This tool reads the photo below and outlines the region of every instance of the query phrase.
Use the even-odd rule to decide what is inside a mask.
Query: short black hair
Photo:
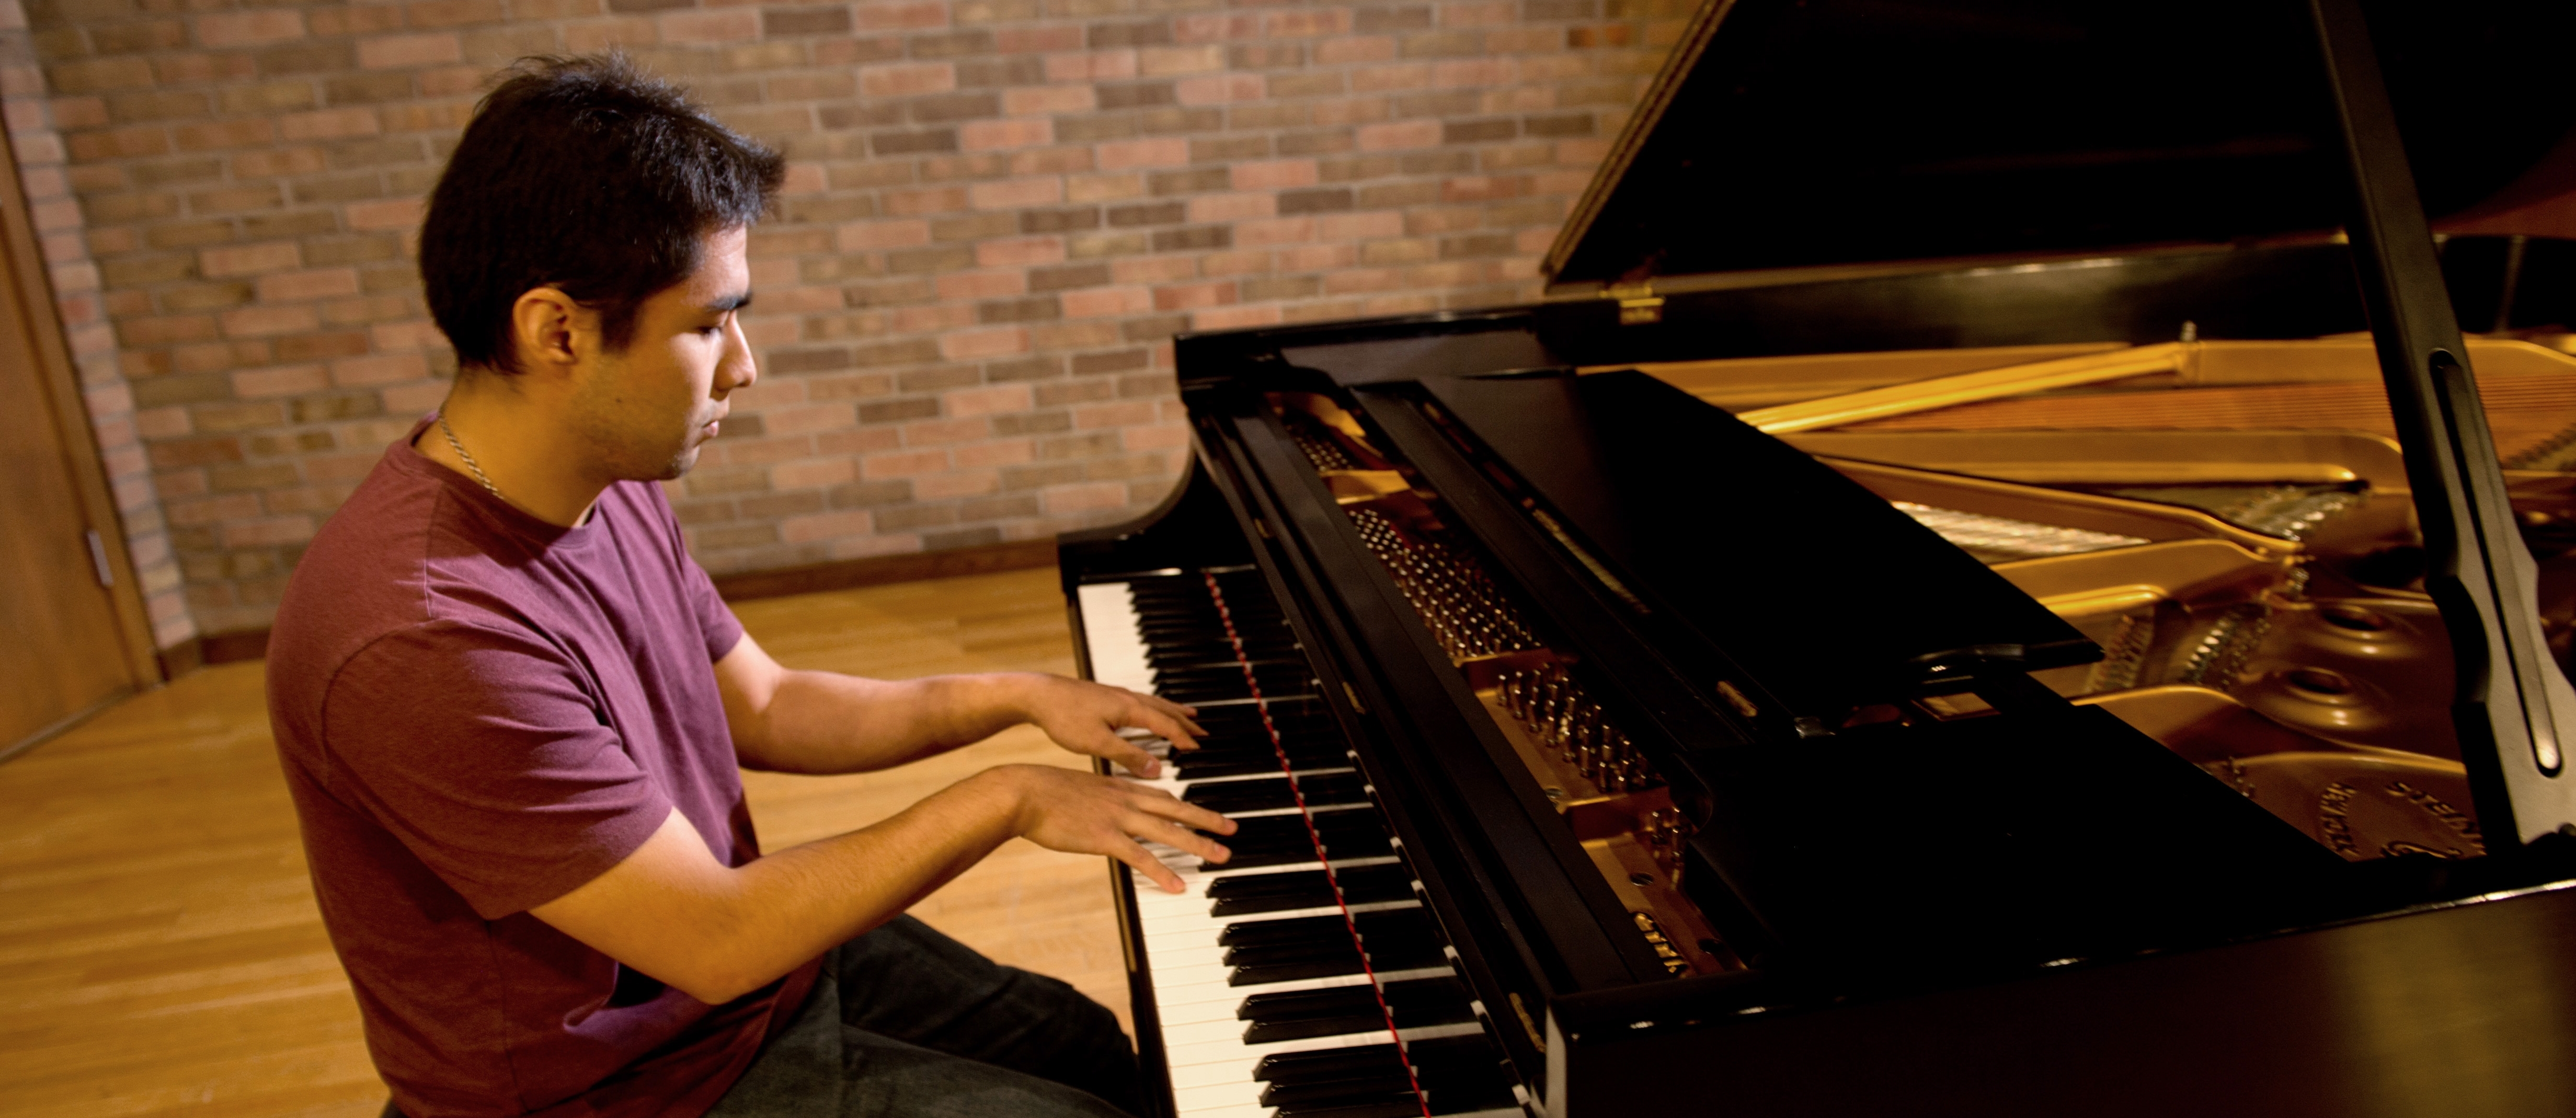
[[[525,58],[510,68],[477,109],[431,196],[422,231],[420,266],[429,310],[465,367],[518,372],[511,344],[511,308],[521,294],[549,285],[600,314],[604,342],[614,352],[632,342],[638,306],[645,298],[682,281],[699,266],[702,239],[714,231],[751,225],[765,211],[785,180],[780,154],[715,122],[677,86],[645,73],[618,52],[603,55]]]

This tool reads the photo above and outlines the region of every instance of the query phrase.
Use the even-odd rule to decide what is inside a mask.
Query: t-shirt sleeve
[[[329,684],[321,725],[333,793],[368,812],[486,919],[498,919],[560,897],[619,864],[663,824],[674,805],[627,753],[577,664],[559,650],[532,637],[450,622],[431,622],[380,638],[348,661]]]

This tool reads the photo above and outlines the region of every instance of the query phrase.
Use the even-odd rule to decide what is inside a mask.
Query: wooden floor
[[[153,1115],[372,1117],[386,1097],[363,1050],[354,1002],[318,920],[291,810],[268,735],[259,663],[212,667],[105,712],[79,728],[0,767],[0,1113],[12,1118]],[[1036,570],[742,603],[737,615],[784,664],[890,677],[991,670],[1073,670],[1064,606],[1053,570]],[[913,910],[917,915],[998,959],[1065,978],[1125,1015],[1126,1007],[1105,862],[1014,843]],[[748,774],[745,782],[764,844],[772,850],[867,824],[974,770],[1004,762],[1079,763],[1027,727],[897,773],[819,779]]]

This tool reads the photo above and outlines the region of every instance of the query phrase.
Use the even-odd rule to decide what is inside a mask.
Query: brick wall
[[[211,633],[263,626],[295,556],[387,444],[442,397],[454,360],[426,319],[411,258],[421,201],[490,71],[522,55],[624,46],[653,69],[682,79],[734,126],[782,147],[792,160],[787,198],[751,242],[758,311],[746,323],[764,369],[694,473],[671,489],[700,561],[719,573],[1029,538],[1131,516],[1169,491],[1186,451],[1168,363],[1173,332],[1488,304],[1532,297],[1540,253],[1688,14],[1688,0],[1495,0],[1445,4],[1225,3],[1221,0],[936,0],[761,6],[675,0],[471,0],[233,7],[228,0],[28,0],[30,22],[115,348],[197,624]]]
[[[23,6],[16,0],[0,0],[0,118],[18,163],[22,186],[65,338],[157,647],[167,650],[198,634],[181,590],[180,570],[135,417],[135,401],[122,373],[117,344],[108,324],[101,296],[101,277],[84,240],[82,210],[72,195],[64,145],[54,123]]]

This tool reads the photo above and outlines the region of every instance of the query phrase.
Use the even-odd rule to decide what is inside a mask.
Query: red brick
[[[235,395],[243,399],[253,399],[290,396],[320,391],[330,387],[330,379],[324,367],[319,365],[295,366],[236,371],[229,375]]]
[[[1058,204],[1062,202],[1064,184],[1060,178],[1027,178],[973,184],[968,188],[970,205],[977,209],[1015,209]]]
[[[388,354],[343,359],[330,363],[331,379],[334,384],[346,387],[386,385],[421,380],[431,376],[427,361],[420,354]]]
[[[1236,163],[1230,170],[1232,188],[1239,191],[1268,190],[1316,185],[1318,170],[1316,162],[1310,159]]]
[[[457,63],[463,59],[459,37],[452,33],[391,36],[361,40],[357,45],[359,64],[366,69],[407,68]]]
[[[969,360],[997,357],[1026,352],[1030,349],[1028,331],[1018,326],[988,329],[952,331],[939,339],[941,353],[947,360]]]
[[[1229,304],[1236,301],[1236,285],[1231,281],[1210,282],[1162,287],[1153,290],[1157,310],[1175,310]]]
[[[978,265],[985,267],[1021,267],[1059,263],[1065,259],[1063,239],[1055,237],[1033,237],[980,242],[975,249]]]
[[[1132,50],[1115,50],[1094,53],[1049,55],[1043,63],[1048,80],[1056,82],[1127,79],[1137,76],[1138,55]]]
[[[282,271],[300,266],[302,254],[294,242],[268,242],[206,249],[199,253],[199,269],[205,276],[218,278],[245,276]]]
[[[978,320],[972,304],[944,302],[898,308],[890,316],[889,325],[892,332],[908,334],[932,333],[972,326]]]
[[[771,489],[786,490],[824,487],[854,480],[857,475],[857,463],[847,458],[826,459],[786,463],[775,466],[770,471]]]
[[[1137,71],[1139,75],[1151,77],[1172,76],[1220,71],[1225,67],[1224,47],[1216,44],[1194,46],[1142,48],[1137,53]]]
[[[1510,24],[1516,21],[1518,5],[1510,0],[1476,0],[1476,2],[1442,4],[1438,12],[1438,25],[1444,28],[1497,26]]]
[[[258,9],[249,11],[207,14],[196,17],[194,29],[197,41],[204,46],[219,48],[249,46],[286,41],[305,37],[306,29],[302,14],[291,9]]]
[[[1180,104],[1192,106],[1261,101],[1267,96],[1267,79],[1257,74],[1223,74],[1184,78],[1174,83],[1176,97]]]
[[[1021,295],[1027,292],[1026,273],[1018,270],[1002,271],[955,272],[941,275],[935,280],[935,289],[940,299],[966,301]]]
[[[660,17],[659,30],[663,42],[678,44],[746,41],[761,38],[759,11],[745,7],[722,10],[672,13]]]
[[[1481,59],[1446,61],[1432,65],[1432,85],[1441,88],[1454,88],[1472,86],[1504,85],[1517,80],[1517,63],[1508,59]]]
[[[1317,219],[1317,237],[1326,240],[1350,240],[1400,236],[1404,228],[1402,214],[1392,211],[1368,211],[1362,212],[1321,215]]]
[[[1217,195],[1203,195],[1191,198],[1187,201],[1187,221],[1196,224],[1219,223],[1274,217],[1277,212],[1277,197],[1268,193],[1238,193]]]
[[[955,88],[955,68],[951,63],[935,62],[866,67],[860,70],[861,91],[869,97],[890,98],[949,91]]]
[[[1082,27],[1068,25],[1001,28],[995,29],[995,45],[998,52],[1005,54],[1020,54],[1077,50],[1083,46],[1085,37]]]
[[[408,229],[417,226],[422,215],[425,200],[414,198],[350,204],[346,210],[346,218],[350,228],[356,230]]]
[[[1125,486],[1115,483],[1085,483],[1073,485],[1050,487],[1040,492],[1042,510],[1052,515],[1123,507],[1128,503]]]
[[[1111,265],[1112,276],[1117,282],[1151,284],[1194,278],[1199,275],[1196,260],[1191,257],[1176,255],[1130,257],[1113,261]]]
[[[1140,285],[1081,289],[1064,292],[1060,297],[1062,312],[1068,318],[1118,316],[1143,313],[1152,309],[1153,302],[1151,290]]]
[[[926,246],[930,240],[929,222],[921,220],[857,222],[843,225],[834,230],[834,245],[842,251]]]
[[[1188,142],[1182,138],[1169,137],[1102,143],[1096,148],[1099,169],[1110,171],[1149,167],[1185,166],[1189,161]],[[1431,128],[1436,139],[1438,128],[1435,122]]]
[[[1415,90],[1429,87],[1432,80],[1432,67],[1426,64],[1403,65],[1358,69],[1351,72],[1350,87],[1353,92],[1365,93]]]
[[[956,466],[963,470],[1008,465],[1024,464],[1035,460],[1035,442],[1032,438],[994,441],[956,448],[952,452]]]
[[[914,499],[923,501],[951,499],[993,493],[999,489],[999,473],[993,470],[979,470],[970,472],[928,475],[914,479],[912,485]],[[961,458],[964,448],[958,448]]]
[[[1195,330],[1218,330],[1275,324],[1281,321],[1281,312],[1275,304],[1216,308],[1195,311],[1191,317],[1191,328]]]
[[[1338,7],[1292,8],[1271,13],[1266,18],[1265,31],[1271,37],[1303,37],[1347,34],[1351,27],[1351,9]]]
[[[1154,422],[1157,414],[1156,404],[1151,401],[1121,401],[1119,402],[1076,407],[1071,410],[1073,426],[1077,430],[1090,430],[1129,426]]]
[[[1249,38],[1260,34],[1260,16],[1248,13],[1234,14],[1177,15],[1171,21],[1173,38],[1182,43],[1211,43],[1229,39]]]
[[[943,187],[931,189],[888,191],[883,195],[883,205],[886,213],[898,216],[908,216],[958,211],[967,208],[967,191],[961,187]]]
[[[971,442],[985,438],[990,434],[990,420],[979,417],[972,418],[931,420],[904,424],[902,428],[905,446],[926,446],[947,443]]]
[[[855,25],[863,30],[909,30],[947,27],[950,22],[949,4],[940,0],[901,0],[890,3],[859,3],[853,8]]]
[[[359,279],[355,268],[330,268],[270,275],[260,278],[256,284],[257,297],[263,302],[279,302],[353,295],[359,292]]]
[[[1094,86],[1083,84],[1016,88],[1005,90],[1003,96],[1004,111],[1011,115],[1026,115],[1087,112],[1098,106]]]
[[[345,108],[288,114],[278,118],[279,135],[288,140],[334,139],[378,134],[380,130],[378,118],[373,110],[361,108]]]
[[[861,476],[870,480],[913,476],[947,470],[950,464],[948,452],[941,450],[911,450],[870,456],[861,462]]]
[[[976,120],[959,129],[959,145],[966,151],[987,151],[1045,145],[1053,142],[1053,122],[1049,119]]]
[[[1029,410],[1033,405],[1031,390],[1025,385],[1001,385],[952,391],[942,395],[942,414],[952,417],[986,416]]]
[[[1277,219],[1245,221],[1235,225],[1233,240],[1236,245],[1248,247],[1287,244],[1313,240],[1316,235],[1316,220],[1309,216]]]
[[[1365,151],[1383,151],[1436,146],[1440,143],[1441,125],[1438,120],[1418,120],[1363,126],[1357,130],[1356,142],[1359,149]]]

